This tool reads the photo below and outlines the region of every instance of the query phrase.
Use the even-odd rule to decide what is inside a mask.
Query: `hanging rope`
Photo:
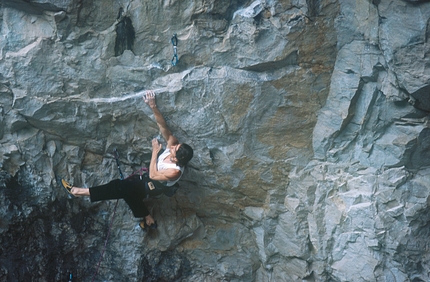
[[[115,204],[114,210],[109,227],[106,239],[105,240],[104,246],[98,263],[96,270],[93,277],[92,281],[95,281],[95,278],[97,274],[102,260],[107,246],[107,244],[110,234],[112,226],[116,212],[119,200],[117,200]]]
[[[113,213],[110,224],[108,230],[108,231],[102,251],[96,270],[93,276],[92,281],[95,281],[95,278],[97,274],[102,260],[105,252],[110,234],[115,216],[119,200],[117,200],[115,204]],[[119,155],[115,147],[114,151],[114,155],[121,180],[125,179],[124,178],[123,174],[120,167],[119,159]]]
[[[178,42],[177,35],[176,33],[172,36],[171,41],[171,42],[173,46],[173,53],[174,53],[173,57],[171,61],[173,66],[175,66],[177,64],[179,60],[177,54],[177,44]]]

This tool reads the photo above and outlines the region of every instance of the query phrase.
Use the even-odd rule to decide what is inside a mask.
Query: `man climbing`
[[[75,187],[63,179],[61,181],[64,188],[72,195],[77,197],[84,196],[89,196],[92,202],[115,199],[124,199],[132,211],[135,217],[145,219],[140,223],[140,227],[151,226],[155,222],[153,218],[150,214],[143,201],[146,197],[160,194],[159,186],[168,187],[172,186],[179,180],[183,173],[185,165],[190,161],[193,156],[193,149],[187,144],[178,142],[177,138],[173,136],[155,102],[155,93],[151,91],[147,91],[143,97],[144,101],[150,106],[153,112],[155,119],[163,137],[167,143],[165,151],[157,158],[162,146],[157,139],[152,139],[152,154],[149,169],[149,174],[142,176],[136,175],[123,180],[117,179],[113,180],[106,184],[88,188]]]

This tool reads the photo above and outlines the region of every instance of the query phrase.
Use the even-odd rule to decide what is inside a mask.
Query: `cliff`
[[[429,281],[429,276],[430,123],[430,1],[397,0],[373,1],[330,0],[180,1],[107,0],[103,1],[59,0],[2,0],[0,14],[0,281],[65,281],[71,273],[76,281]],[[92,203],[86,198],[70,198],[58,182],[62,177],[79,186],[90,187],[119,177],[112,151],[117,148],[124,175],[149,164],[151,153],[151,140],[159,134],[152,112],[141,98],[145,90],[155,90],[160,109],[178,140],[192,145],[195,153],[180,182],[180,188],[174,196],[147,201],[159,228],[143,232],[124,201],[120,200],[115,211],[115,201]],[[177,64],[171,39],[177,33]],[[97,265],[104,248],[105,252],[97,273]],[[104,245],[109,230],[110,236],[105,249]]]

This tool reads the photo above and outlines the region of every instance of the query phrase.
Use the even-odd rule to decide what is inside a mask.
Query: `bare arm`
[[[177,179],[181,175],[181,171],[177,169],[172,168],[168,169],[160,170],[157,169],[157,161],[158,153],[161,149],[161,145],[155,137],[152,141],[152,154],[150,163],[149,168],[149,175],[150,179],[158,181],[173,181]]]
[[[155,117],[155,119],[163,137],[166,140],[168,148],[179,143],[176,137],[174,137],[172,133],[169,129],[167,125],[163,116],[157,107],[155,100],[155,93],[152,91],[147,91],[143,98],[144,98],[145,103],[147,103],[151,108]]]

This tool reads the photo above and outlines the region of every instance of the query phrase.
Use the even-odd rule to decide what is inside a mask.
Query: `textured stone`
[[[112,153],[114,148],[118,149],[123,170],[126,175],[148,164],[151,151],[150,140],[160,134],[151,112],[141,99],[145,90],[155,90],[159,107],[175,135],[195,148],[195,155],[182,179],[176,195],[148,201],[148,206],[158,223],[158,229],[142,232],[124,201],[119,200],[106,251],[95,281],[319,281],[428,281],[429,255],[428,249],[429,149],[429,118],[425,108],[429,95],[429,35],[430,3],[426,1],[318,1],[314,0],[274,1],[122,1],[33,0],[29,1],[2,1],[0,13],[0,251],[0,281],[64,281],[71,272],[77,281],[92,280],[111,222],[115,201],[93,204],[87,199],[71,199],[59,186],[58,179],[63,176],[76,184],[88,187],[119,177]],[[116,27],[120,7],[131,20],[136,36],[132,49],[115,56]],[[178,37],[178,65],[171,65],[173,50],[170,40],[175,32]]]

